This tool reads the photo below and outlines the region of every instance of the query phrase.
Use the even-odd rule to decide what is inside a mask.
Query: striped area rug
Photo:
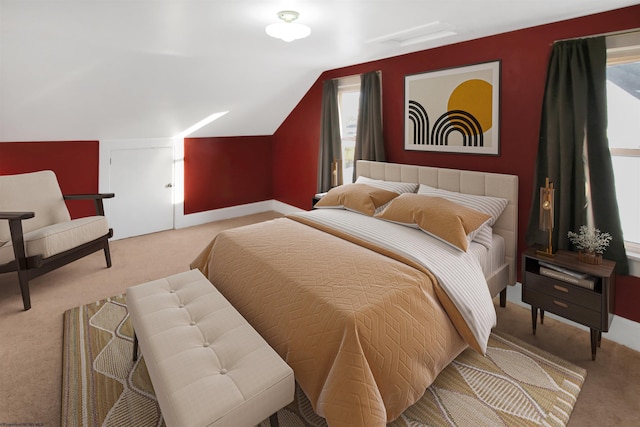
[[[389,425],[396,427],[442,426],[563,426],[567,424],[586,375],[585,370],[503,334],[492,333],[486,358],[469,349],[460,355],[442,372],[420,400]],[[129,320],[124,296],[118,296],[69,310],[64,315],[62,414],[61,426],[165,426],[142,357],[136,363],[132,361],[133,332]],[[316,415],[302,391],[296,387],[296,397],[293,403],[277,413],[282,427],[326,426],[324,420]],[[259,427],[269,427],[266,419]]]

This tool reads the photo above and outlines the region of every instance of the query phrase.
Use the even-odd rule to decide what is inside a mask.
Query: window
[[[351,183],[353,180],[354,158],[354,153],[357,127],[360,93],[360,75],[339,79],[338,87],[338,98],[342,155],[342,169],[343,183]]]
[[[640,183],[640,32],[607,37],[607,71],[608,137],[615,177],[617,198],[620,212],[620,216],[627,252],[640,253]]]

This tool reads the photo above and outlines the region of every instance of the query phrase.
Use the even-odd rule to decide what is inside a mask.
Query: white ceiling
[[[326,70],[618,8],[635,4],[637,0],[300,0],[0,0],[0,141],[27,141],[164,138],[174,136],[213,113],[225,111],[230,112],[191,136],[272,135],[321,73]],[[300,21],[313,29],[309,38],[288,43],[266,36],[264,27],[277,21],[276,13],[287,8],[300,12]],[[452,26],[457,35],[403,47],[398,41],[371,41],[378,38],[437,21]]]

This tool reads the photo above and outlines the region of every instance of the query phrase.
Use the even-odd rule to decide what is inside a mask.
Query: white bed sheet
[[[505,243],[503,237],[494,233],[492,236],[492,242],[491,249],[488,249],[484,246],[476,242],[471,242],[466,252],[472,253],[480,263],[485,278],[489,277],[501,267],[505,262]]]

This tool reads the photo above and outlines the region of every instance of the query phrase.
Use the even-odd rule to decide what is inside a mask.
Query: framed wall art
[[[500,61],[484,63],[405,76],[405,150],[499,155],[500,81]]]

